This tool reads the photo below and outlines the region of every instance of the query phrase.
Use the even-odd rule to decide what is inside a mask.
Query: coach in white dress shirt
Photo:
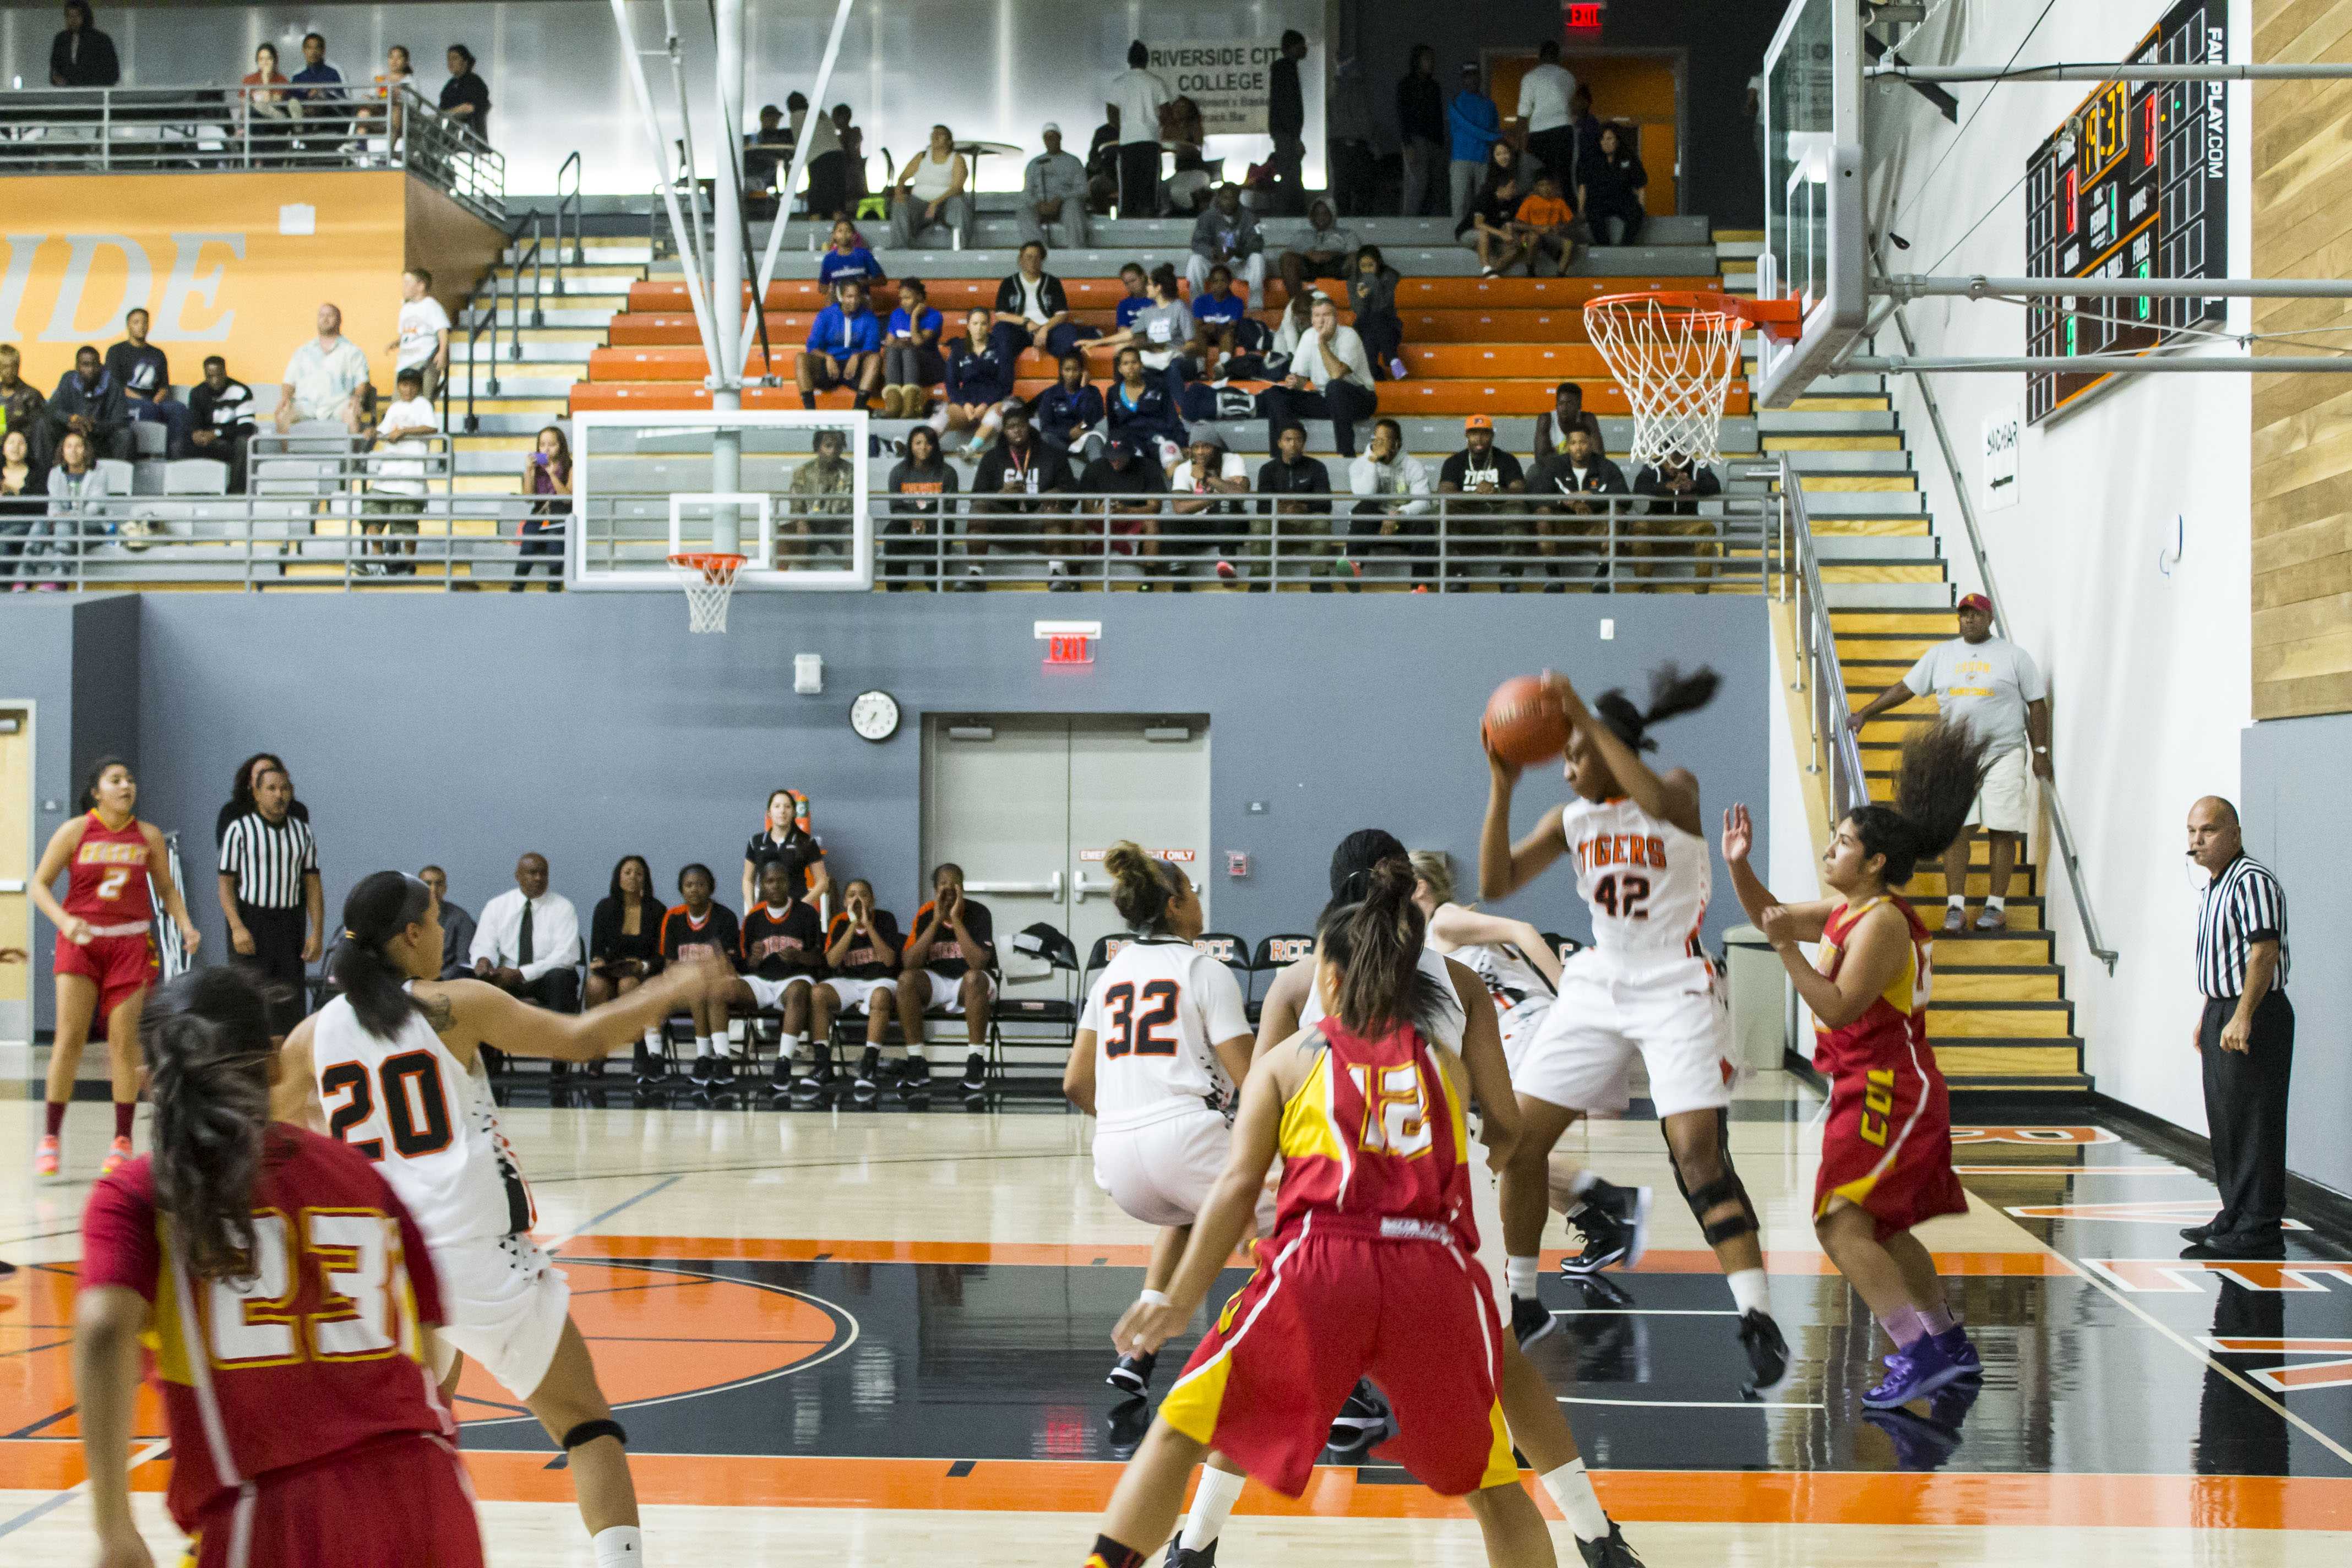
[[[523,854],[515,869],[516,889],[490,900],[481,911],[470,951],[475,974],[520,997],[563,1013],[579,1010],[580,928],[574,906],[565,897],[549,892],[549,866],[545,857],[534,852]]]

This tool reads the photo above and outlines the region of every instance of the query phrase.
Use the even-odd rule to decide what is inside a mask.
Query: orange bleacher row
[[[1588,299],[1609,293],[1713,288],[1711,279],[1615,278],[1441,278],[1403,280],[1397,292],[1412,380],[1382,382],[1376,388],[1381,412],[1396,416],[1534,415],[1551,408],[1556,384],[1570,379],[1584,385],[1587,410],[1601,415],[1626,415],[1630,406],[1584,331],[1580,307]],[[709,406],[703,360],[683,282],[643,281],[631,285],[628,311],[613,319],[609,347],[591,352],[588,380],[573,388],[572,409],[688,410]],[[745,374],[789,379],[813,318],[826,298],[815,280],[772,281],[765,294],[770,353],[753,347]],[[927,279],[929,303],[949,318],[944,336],[957,336],[954,316],[973,307],[993,307],[997,285],[984,279]],[[1124,287],[1113,278],[1063,280],[1077,320],[1107,330]],[[1022,357],[1016,395],[1030,398],[1052,384],[1055,366],[1034,350]],[[797,407],[798,394],[789,386],[745,389],[746,407]],[[1743,380],[1731,388],[1726,412],[1748,413],[1748,389]],[[875,306],[887,312],[897,298],[895,282],[875,287]],[[849,406],[850,394],[839,390],[819,398],[822,407]],[[1089,369],[1107,376],[1108,354],[1089,349]],[[1267,284],[1270,305],[1286,300],[1280,280]]]

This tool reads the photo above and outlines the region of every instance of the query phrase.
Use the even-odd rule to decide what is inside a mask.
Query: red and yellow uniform
[[[1931,982],[1931,934],[1906,901],[1885,894],[1856,908],[1842,905],[1826,920],[1817,968],[1833,980],[1843,960],[1845,937],[1868,912],[1885,901],[1901,914],[1910,929],[1907,959],[1862,1016],[1840,1029],[1818,1029],[1813,1065],[1832,1081],[1814,1206],[1816,1220],[1840,1197],[1874,1215],[1881,1240],[1937,1215],[1966,1212],[1966,1195],[1953,1169],[1948,1089],[1927,1042],[1926,1018]]]
[[[174,1458],[166,1502],[176,1524],[194,1537],[188,1561],[201,1568],[248,1563],[279,1568],[351,1568],[355,1565],[474,1568],[483,1561],[470,1489],[453,1443],[456,1428],[432,1382],[420,1325],[440,1317],[438,1288],[425,1244],[404,1207],[363,1156],[341,1143],[289,1125],[271,1125],[255,1194],[253,1280],[247,1286],[194,1277],[174,1254],[147,1156],[131,1161],[95,1185],[84,1218],[79,1288],[127,1287],[152,1303],[150,1374],[161,1395]]]
[[[1227,1305],[1162,1405],[1160,1415],[1183,1435],[1223,1452],[1249,1474],[1295,1498],[1303,1492],[1335,1415],[1360,1378],[1372,1377],[1393,1407],[1400,1434],[1380,1450],[1442,1495],[1458,1495],[1517,1480],[1512,1447],[1498,1402],[1500,1329],[1488,1277],[1475,1258],[1463,1089],[1449,1079],[1442,1058],[1410,1026],[1373,1038],[1358,1037],[1328,1017],[1319,1026],[1326,1047],[1282,1113],[1278,1146],[1285,1162],[1273,1236],[1257,1245],[1261,1267]]]
[[[96,1016],[100,1027],[117,1005],[153,981],[160,971],[160,959],[151,929],[154,914],[148,873],[150,847],[144,825],[135,818],[111,830],[94,809],[87,815],[82,836],[68,866],[68,883],[63,910],[88,922],[94,932],[87,943],[77,943],[58,935],[54,959],[55,973],[87,975],[100,991]]]

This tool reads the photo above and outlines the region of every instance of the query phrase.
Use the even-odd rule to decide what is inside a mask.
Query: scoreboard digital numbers
[[[2027,174],[2026,272],[2036,277],[2193,279],[2228,277],[2225,85],[2221,82],[2110,82],[2100,87],[2031,155]],[[2037,356],[2146,353],[2184,328],[2221,322],[2225,306],[2221,299],[2078,296],[2032,300],[2027,306],[2027,353]],[[2227,60],[2227,0],[2179,0],[2127,57],[2133,63],[2220,64]],[[2107,374],[2037,373],[2028,376],[2027,422],[2039,424],[2111,379]]]

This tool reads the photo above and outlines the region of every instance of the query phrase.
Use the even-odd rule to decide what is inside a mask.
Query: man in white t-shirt
[[[1989,769],[1968,823],[1944,858],[1948,907],[1943,931],[1956,933],[1965,927],[1965,881],[1973,829],[1981,826],[1990,837],[1989,897],[1974,926],[1979,932],[2005,930],[2005,902],[2018,844],[2031,826],[2033,790],[2029,775],[2053,776],[2046,682],[2030,653],[1991,634],[1992,606],[1985,595],[1969,594],[1958,604],[1960,637],[1931,647],[1906,675],[1851,716],[1849,725],[1856,732],[1879,713],[1921,696],[1935,696],[1941,713],[1968,724],[1974,733],[1987,738]]]
[[[274,419],[278,433],[287,434],[296,423],[335,422],[356,433],[362,417],[354,397],[368,382],[368,367],[363,351],[341,333],[341,319],[338,306],[322,302],[316,312],[317,337],[299,345],[289,359],[284,376],[284,391]]]
[[[1516,114],[1526,133],[1526,149],[1544,171],[1554,174],[1562,191],[1573,195],[1576,134],[1571,106],[1576,89],[1576,78],[1561,65],[1559,41],[1548,39],[1539,47],[1538,64],[1528,69],[1521,79]]]
[[[1157,217],[1160,206],[1160,111],[1175,97],[1165,79],[1149,69],[1150,57],[1148,47],[1139,40],[1131,43],[1127,55],[1129,68],[1111,79],[1105,105],[1118,131],[1119,216]]]
[[[362,526],[363,533],[415,536],[419,532],[418,520],[425,508],[430,446],[425,438],[441,432],[433,404],[424,395],[421,370],[413,366],[400,369],[395,379],[396,398],[380,416],[375,438],[380,451],[373,462]],[[387,539],[377,548],[383,559],[358,563],[353,569],[361,574],[415,574],[415,562],[396,559],[415,555],[415,544],[398,545]]]
[[[1239,552],[1237,531],[1252,527],[1236,515],[1242,503],[1221,500],[1219,497],[1247,494],[1250,489],[1249,469],[1242,456],[1228,449],[1212,425],[1203,424],[1193,426],[1186,458],[1170,473],[1171,516],[1160,529],[1162,552],[1213,547],[1217,576],[1230,583],[1240,574],[1233,557]],[[1170,544],[1169,540],[1189,537],[1202,541],[1201,544]]]
[[[402,274],[402,304],[398,316],[398,336],[390,346],[395,355],[395,372],[414,368],[420,371],[422,395],[428,400],[435,397],[446,374],[449,359],[450,320],[445,309],[432,295],[432,274],[423,268],[412,268]]]

